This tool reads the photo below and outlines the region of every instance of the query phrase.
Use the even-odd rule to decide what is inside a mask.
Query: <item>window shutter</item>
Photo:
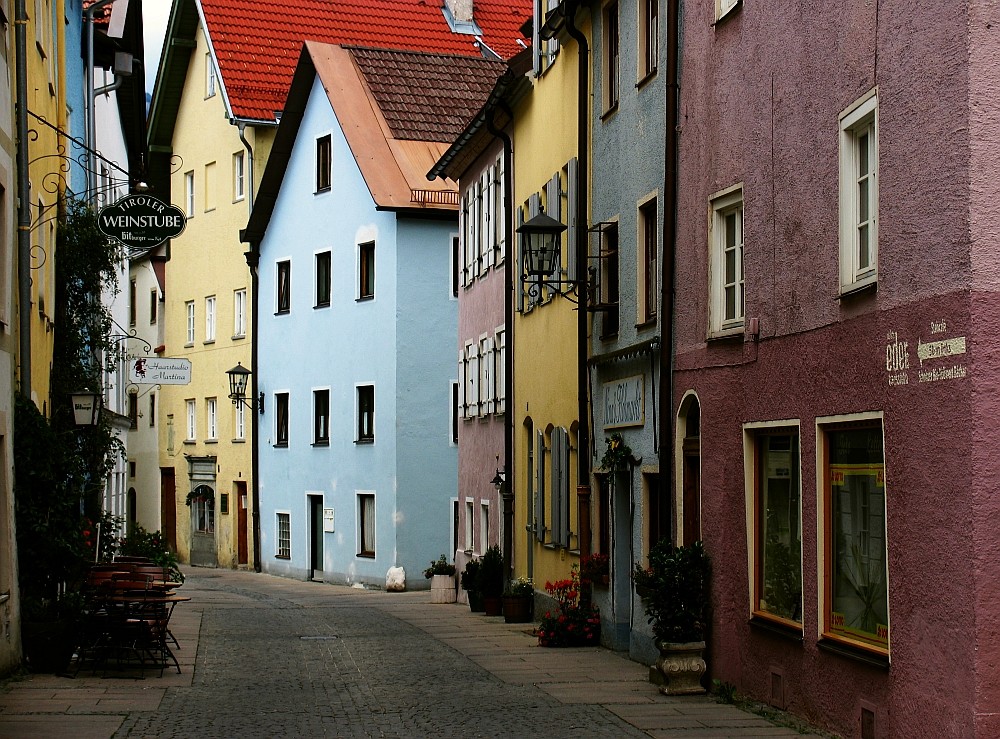
[[[557,38],[553,37],[547,41],[547,52],[550,59],[555,56],[559,49],[559,42]],[[547,12],[550,12],[558,7],[560,0],[548,0],[547,5],[548,5]]]
[[[463,223],[462,234],[462,257],[463,261],[461,285],[466,286],[471,282],[470,268],[471,264],[472,242],[472,211],[471,194],[472,188],[470,188],[463,197],[462,206]]]
[[[561,201],[560,173],[556,172],[546,185],[546,190],[547,214],[557,221],[562,222]],[[563,273],[561,259],[554,267],[551,276],[553,280],[557,280],[561,279]]]
[[[470,255],[471,262],[470,267],[470,279],[473,279],[479,275],[480,271],[482,205],[481,180],[477,180],[472,187],[472,221],[471,225],[472,237],[472,247]]]
[[[495,192],[496,185],[495,180],[495,166],[489,166],[485,174],[484,221],[483,228],[485,236],[483,240],[483,261],[485,269],[491,267],[494,262],[496,243],[495,239],[496,229],[495,223],[497,218]]]
[[[570,544],[570,506],[569,483],[570,464],[569,459],[569,435],[565,429],[560,429],[561,458],[562,462],[561,467],[559,495],[561,510],[561,544],[568,548]]]
[[[506,331],[502,330],[497,333],[497,412],[503,414],[506,410]]]
[[[478,346],[474,344],[468,344],[466,351],[467,351],[468,363],[466,371],[467,389],[467,394],[466,401],[468,409],[468,418],[479,416],[479,367]]]
[[[562,480],[564,460],[562,438],[563,430],[558,427],[553,429],[551,437],[551,492],[550,496],[551,524],[552,533],[551,538],[552,544],[563,545],[564,524],[562,518]]]
[[[466,391],[466,365],[465,354],[463,350],[459,350],[458,357],[458,388],[456,401],[458,406],[457,413],[460,418],[467,418]]]
[[[544,0],[533,0],[532,46],[532,65],[533,73],[536,77],[540,74],[542,66],[541,61],[541,41],[539,31],[541,26],[544,21],[544,14],[542,11],[541,5]]]
[[[494,168],[495,176],[495,210],[496,248],[495,263],[500,264],[506,256],[506,227],[508,215],[505,210],[505,203],[504,190],[505,186],[504,167],[505,156],[502,152]]]
[[[489,337],[485,339],[483,346],[483,362],[486,369],[486,387],[484,388],[485,400],[485,413],[491,415],[495,412],[496,406],[496,360],[495,343],[493,337]]]
[[[574,157],[567,163],[567,271],[568,279],[573,280],[578,279],[576,263],[577,259],[578,229],[580,227],[578,209],[579,177],[579,166],[578,159]]]
[[[539,431],[536,437],[535,463],[536,477],[535,501],[536,537],[539,542],[545,543],[545,513],[544,509],[545,471],[545,455],[544,434]]]
[[[516,238],[515,245],[515,252],[516,258],[515,265],[512,265],[514,272],[514,279],[516,283],[514,289],[516,302],[515,307],[517,312],[523,312],[525,307],[525,289],[524,282],[522,278],[523,272],[523,263],[524,257],[522,249],[522,238]],[[517,215],[517,227],[520,227],[525,222],[523,206],[519,206],[516,211]]]
[[[528,204],[529,211],[528,214],[528,219],[529,219],[539,214],[541,207],[541,201],[539,193],[534,193],[529,197]],[[528,294],[527,301],[529,307],[537,303],[542,299],[541,290],[539,290],[537,295]]]

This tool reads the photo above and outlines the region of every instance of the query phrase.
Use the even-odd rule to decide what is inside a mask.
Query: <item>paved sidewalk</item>
[[[176,651],[183,674],[170,670],[144,678],[31,675],[7,681],[0,690],[0,737],[99,739],[120,736],[338,736],[529,736],[773,737],[796,736],[800,733],[707,697],[667,698],[648,682],[648,668],[602,648],[548,649],[538,647],[529,624],[512,624],[471,612],[465,605],[432,605],[428,592],[388,593],[297,581],[246,572],[191,569],[182,591],[193,600],[177,606],[170,625],[182,648]],[[252,660],[258,649],[268,657],[288,656],[287,663],[264,666]],[[457,716],[456,706],[474,714]],[[236,729],[241,719],[251,728]],[[440,712],[432,703],[441,697]]]

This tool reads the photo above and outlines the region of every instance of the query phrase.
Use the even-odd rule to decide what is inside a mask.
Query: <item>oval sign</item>
[[[186,227],[186,217],[180,208],[166,203],[148,194],[134,193],[125,196],[114,204],[101,209],[98,216],[98,224],[101,232],[133,248],[151,249],[167,239],[177,237]]]

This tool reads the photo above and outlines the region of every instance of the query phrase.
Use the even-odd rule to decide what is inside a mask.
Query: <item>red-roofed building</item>
[[[304,42],[309,41],[494,59],[509,58],[525,44],[520,30],[533,11],[528,0],[174,0],[149,115],[150,183],[156,195],[181,207],[188,216],[186,232],[170,243],[164,290],[162,356],[192,361],[192,383],[162,388],[158,409],[160,458],[136,462],[160,469],[160,490],[142,493],[159,497],[165,533],[184,561],[207,565],[260,567],[253,446],[257,420],[265,437],[273,418],[227,402],[225,371],[239,363],[256,371],[252,351],[253,289],[238,231],[247,223]],[[357,65],[371,65],[364,74],[378,86],[378,68],[391,75],[392,55],[358,52]],[[407,118],[405,107],[394,111],[391,101],[384,101],[388,117]],[[421,174],[434,162],[420,160]]]

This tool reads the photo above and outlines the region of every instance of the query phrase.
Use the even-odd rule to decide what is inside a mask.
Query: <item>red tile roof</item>
[[[313,40],[330,43],[475,56],[482,56],[473,36],[451,32],[442,10],[442,0],[200,0],[228,99],[235,117],[257,120],[273,120],[275,112],[281,110],[304,40]],[[522,38],[519,28],[531,15],[531,0],[474,0],[474,19],[482,31],[483,42],[501,56],[510,57],[519,50],[516,39]]]

